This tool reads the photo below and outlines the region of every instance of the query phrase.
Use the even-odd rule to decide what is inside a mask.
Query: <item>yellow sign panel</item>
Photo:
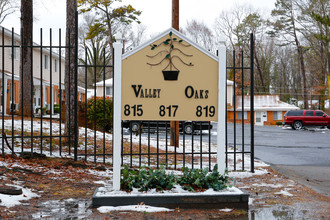
[[[171,31],[162,37],[154,42],[124,58],[122,62],[122,120],[181,120],[204,121],[217,121],[218,115],[218,63],[216,59],[190,44]]]

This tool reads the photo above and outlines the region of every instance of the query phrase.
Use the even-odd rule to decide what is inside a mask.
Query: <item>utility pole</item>
[[[179,31],[179,0],[172,0],[172,27],[177,30]]]
[[[173,146],[178,147],[179,145],[179,121],[171,121],[170,124],[170,145]],[[172,27],[177,30],[179,31],[179,0],[172,0]]]

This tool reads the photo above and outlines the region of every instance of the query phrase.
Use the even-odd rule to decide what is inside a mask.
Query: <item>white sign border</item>
[[[113,102],[113,158],[113,190],[120,191],[120,180],[121,158],[121,104],[122,94],[121,90],[122,76],[122,51],[123,45],[120,41],[113,44],[114,48],[114,82],[113,89],[114,87]]]
[[[114,45],[114,74],[113,115],[113,121],[114,119],[113,128],[113,190],[118,191],[120,190],[120,181],[121,159],[121,105],[122,93],[121,89],[122,77],[122,52],[123,44],[120,42],[116,42]],[[220,41],[221,44],[219,48],[218,55],[219,74],[218,81],[218,112],[217,135],[217,161],[219,174],[220,173],[224,174],[225,170],[225,142],[226,132],[225,127],[226,117],[225,119],[226,114],[224,105],[226,105],[226,64],[226,47],[224,41]]]

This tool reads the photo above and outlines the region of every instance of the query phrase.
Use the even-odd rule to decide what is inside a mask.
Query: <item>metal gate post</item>
[[[75,53],[75,66],[74,85],[74,91],[75,89],[74,96],[75,96],[74,99],[74,161],[77,161],[78,157],[78,140],[79,136],[78,127],[78,85],[78,41],[78,11],[76,11],[75,16],[75,49],[74,47]]]
[[[250,117],[251,133],[250,138],[251,136],[250,148],[251,156],[250,154],[251,160],[251,172],[255,173],[254,172],[254,37],[252,33],[251,32],[250,39],[250,66],[251,64],[250,75],[251,73],[250,79],[251,83],[250,88]]]

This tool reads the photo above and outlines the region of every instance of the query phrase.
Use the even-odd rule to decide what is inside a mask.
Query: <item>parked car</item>
[[[159,130],[164,130],[165,128],[170,129],[170,125],[169,121],[123,121],[123,127],[125,128],[129,128],[132,132],[136,132],[140,130],[140,126],[143,130],[151,129],[153,131],[157,129],[157,125]],[[198,130],[207,130],[212,129],[213,126],[212,126],[210,122],[206,121],[179,121],[179,132],[183,132],[186,134],[191,134]]]
[[[298,130],[306,126],[327,126],[330,130],[330,116],[320,110],[290,110],[284,114],[284,120],[283,124],[292,126],[293,129]]]

